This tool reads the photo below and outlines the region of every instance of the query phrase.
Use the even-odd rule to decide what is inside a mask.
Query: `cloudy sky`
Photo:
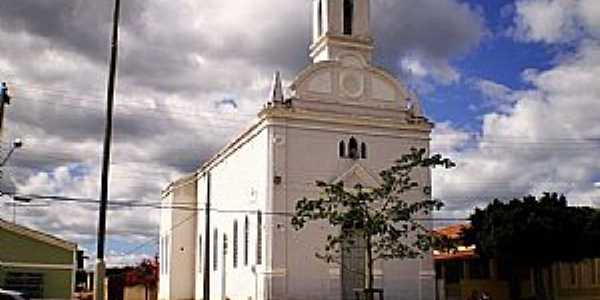
[[[377,63],[392,72],[420,96],[427,116],[437,123],[433,145],[435,150],[449,155],[459,164],[455,170],[434,173],[434,193],[448,204],[441,216],[465,217],[474,207],[495,197],[506,198],[550,191],[564,192],[573,204],[600,206],[600,159],[600,3],[596,0],[373,0],[373,24],[376,29]],[[309,39],[310,0],[123,0],[120,55],[113,152],[111,199],[158,203],[160,191],[170,180],[192,171],[253,119],[266,100],[272,72],[279,69],[288,82],[306,65]],[[13,138],[22,137],[25,146],[16,152],[3,172],[4,181],[11,180],[19,193],[98,198],[99,166],[104,120],[105,93],[112,1],[70,0],[5,0],[0,2],[0,81],[8,82],[14,100],[7,109],[2,148],[5,154]],[[94,256],[97,206],[78,203],[36,202],[34,207],[17,207],[17,221],[73,240]],[[112,207],[109,217],[109,258],[113,265],[130,262],[155,253],[158,211],[153,209]],[[8,197],[0,199],[0,218],[13,219]]]

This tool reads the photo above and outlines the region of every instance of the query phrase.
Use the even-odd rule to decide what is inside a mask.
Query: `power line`
[[[109,207],[126,208],[146,208],[164,210],[174,210],[195,211],[199,212],[207,210],[194,205],[184,205],[187,204],[200,204],[197,202],[188,202],[179,204],[163,205],[162,202],[153,202],[138,200],[111,200],[108,204]],[[37,200],[46,201],[50,204],[54,202],[80,203],[83,204],[98,204],[100,200],[89,198],[70,197],[62,196],[38,195],[32,194],[24,195],[13,193],[5,193],[2,195],[5,195],[28,200],[33,201]],[[289,216],[293,216],[294,212],[276,211],[263,211],[256,209],[241,210],[212,208],[209,210],[212,212],[224,214],[256,214],[260,213],[264,215]]]

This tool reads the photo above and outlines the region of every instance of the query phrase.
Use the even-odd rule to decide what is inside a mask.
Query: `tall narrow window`
[[[216,229],[214,229],[213,236],[213,269],[215,272],[218,268],[218,230]]]
[[[349,150],[348,157],[351,159],[358,159],[359,157],[358,148],[358,144],[357,140],[353,137],[351,138],[350,138],[348,146]]]
[[[203,248],[202,237],[200,234],[198,237],[198,273],[202,273],[203,263]]]
[[[228,236],[225,234],[223,234],[223,266],[225,267],[226,257],[228,250]],[[224,272],[225,270],[225,268],[223,268]]]
[[[238,222],[239,221],[235,220],[233,226],[233,267],[236,268],[237,268],[238,262]]]
[[[361,159],[367,159],[367,146],[364,142],[362,143],[361,144]]]
[[[256,259],[256,264],[261,266],[262,262],[262,212],[258,210],[257,215],[257,232]]]
[[[322,36],[323,32],[323,11],[322,0],[319,0],[318,4],[317,19],[317,23],[318,37]]]
[[[344,0],[343,15],[343,33],[346,35],[352,35],[353,28],[354,8],[354,1],[352,0]]]
[[[339,157],[344,158],[346,157],[346,146],[344,141],[340,141],[339,144]]]
[[[244,227],[244,265],[247,266],[248,264],[249,243],[249,221],[248,216],[245,216]]]
[[[169,241],[170,243],[169,237],[167,234],[165,237],[165,274],[168,274],[169,270]]]
[[[164,247],[164,237],[161,236],[160,239],[160,264],[159,266],[160,270],[160,274],[164,274],[164,260],[165,256]]]

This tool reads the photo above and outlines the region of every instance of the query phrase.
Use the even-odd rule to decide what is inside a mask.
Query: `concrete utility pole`
[[[4,125],[4,117],[5,105],[9,105],[11,97],[10,97],[8,88],[6,83],[3,81],[0,85],[0,143],[3,139]],[[3,171],[4,167],[8,160],[15,150],[22,147],[22,142],[20,139],[16,139],[12,144],[7,154],[0,162],[0,181],[3,176]],[[12,201],[13,209],[13,223],[17,224],[16,223],[16,214],[17,204],[15,199],[13,196],[13,203]],[[3,192],[7,191],[0,191],[0,196]]]
[[[96,278],[95,283],[95,300],[105,300],[105,288],[104,284],[105,278],[105,270],[106,268],[104,259],[106,227],[106,217],[108,202],[108,192],[111,147],[112,135],[112,125],[114,98],[115,82],[118,52],[118,32],[120,12],[120,0],[115,0],[110,60],[108,84],[107,89],[107,105],[103,156],[103,160],[101,178],[101,186],[97,246],[97,254],[95,274]]]
[[[4,119],[4,113],[5,105],[9,105],[10,103],[10,97],[8,93],[8,88],[6,83],[2,82],[0,86],[0,137],[2,136]]]

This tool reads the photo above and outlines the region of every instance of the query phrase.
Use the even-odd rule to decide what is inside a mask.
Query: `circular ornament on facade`
[[[346,71],[341,74],[341,88],[344,94],[352,98],[357,98],[363,95],[364,89],[364,82],[362,74],[360,71]]]

